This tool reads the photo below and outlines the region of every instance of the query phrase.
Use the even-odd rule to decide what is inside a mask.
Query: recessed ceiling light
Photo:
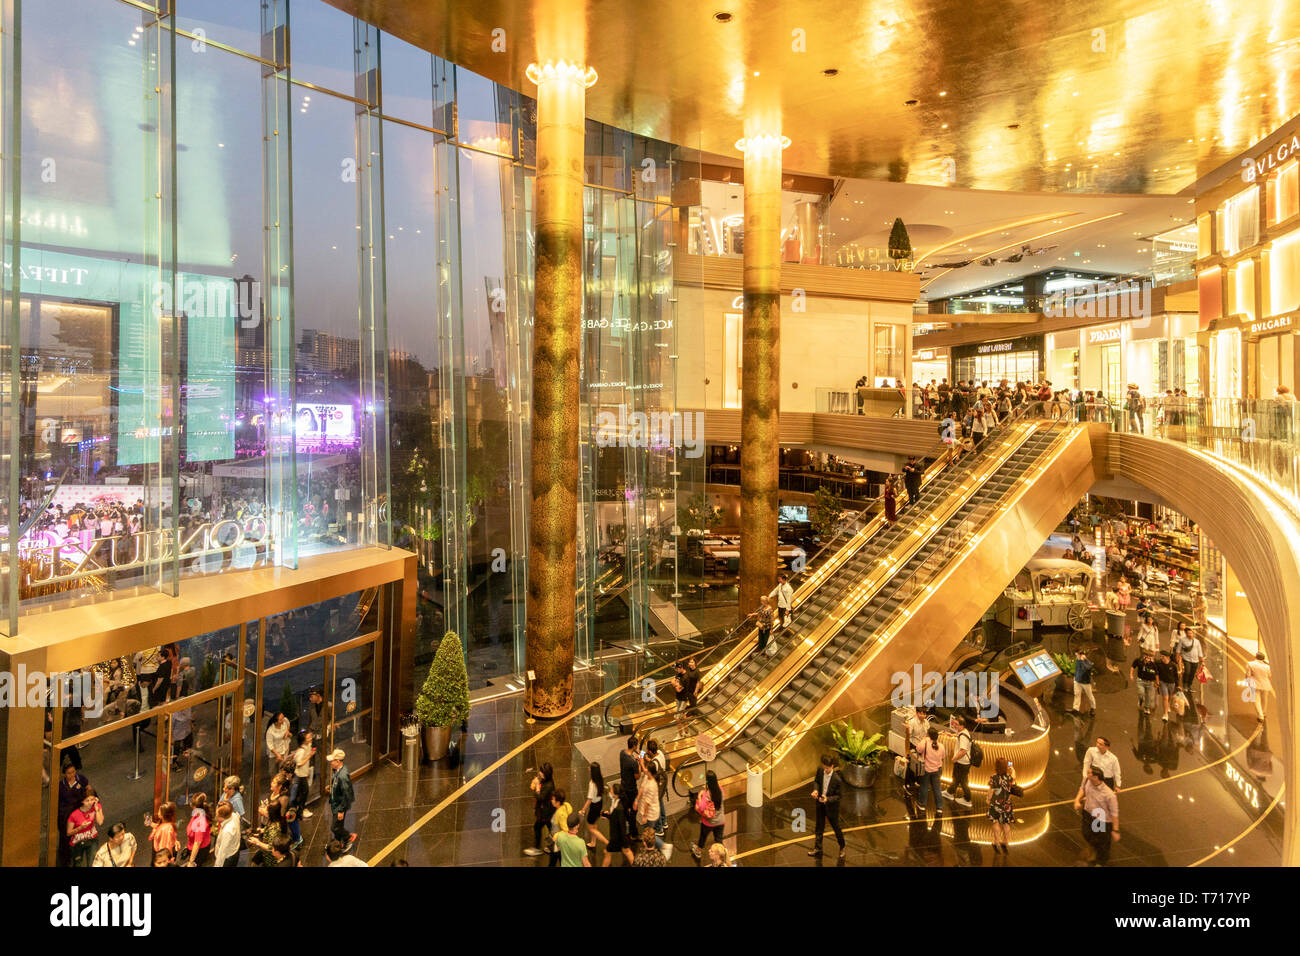
[[[1008,124],[1007,129],[1011,130],[1015,130],[1020,128],[1020,124],[1016,123]]]
[[[904,102],[906,106],[913,106],[920,102],[916,99],[910,99]]]
[[[822,71],[824,76],[832,77],[838,75],[839,71],[837,68],[829,68]]]
[[[946,97],[947,93],[946,89],[945,91],[941,91],[938,95],[941,97]]]
[[[949,128],[949,124],[945,123],[941,125],[942,130],[943,129],[947,129]]]
[[[715,20],[722,23],[726,23],[731,21],[734,15],[726,11],[716,13],[712,16]]]

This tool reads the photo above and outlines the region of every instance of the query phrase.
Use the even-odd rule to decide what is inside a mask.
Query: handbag
[[[702,790],[695,800],[695,808],[702,821],[712,819],[716,813],[716,809],[707,790]]]
[[[1211,675],[1204,662],[1201,662],[1196,672],[1195,677],[1196,681],[1201,684],[1207,684],[1211,679]]]

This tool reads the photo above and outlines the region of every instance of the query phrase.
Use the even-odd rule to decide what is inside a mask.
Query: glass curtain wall
[[[522,671],[528,536],[535,101],[388,36],[318,0],[8,1],[3,53],[5,107],[21,121],[4,127],[5,269],[1,342],[9,347],[3,394],[3,608],[7,634],[30,603],[112,595],[143,586],[176,595],[187,577],[274,564],[289,567],[320,553],[394,543],[419,555],[419,656],[427,658],[446,629],[464,641],[475,686]],[[680,163],[667,146],[593,123],[588,125],[583,370],[584,396],[577,653],[589,660],[602,643],[645,642],[654,630],[648,608],[675,603],[675,489],[689,467],[703,476],[703,459],[684,458],[696,433],[674,418],[676,343],[671,189]],[[661,414],[642,438],[602,448],[595,430],[597,412]]]

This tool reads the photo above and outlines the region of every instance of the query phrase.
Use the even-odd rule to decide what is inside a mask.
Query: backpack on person
[[[977,768],[982,765],[984,758],[984,753],[981,745],[971,737],[970,740],[970,748],[969,757],[971,768]]]

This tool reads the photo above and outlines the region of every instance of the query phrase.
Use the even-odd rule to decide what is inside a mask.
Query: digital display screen
[[[1049,653],[1044,650],[1028,657],[1018,659],[1011,662],[1011,668],[1026,688],[1061,675],[1061,671]]]
[[[308,451],[337,446],[349,446],[357,444],[359,436],[357,432],[355,410],[353,405],[308,403],[298,403],[296,407],[296,442],[299,451]]]
[[[808,522],[808,506],[784,506],[780,506],[778,519],[780,523],[785,523]]]

